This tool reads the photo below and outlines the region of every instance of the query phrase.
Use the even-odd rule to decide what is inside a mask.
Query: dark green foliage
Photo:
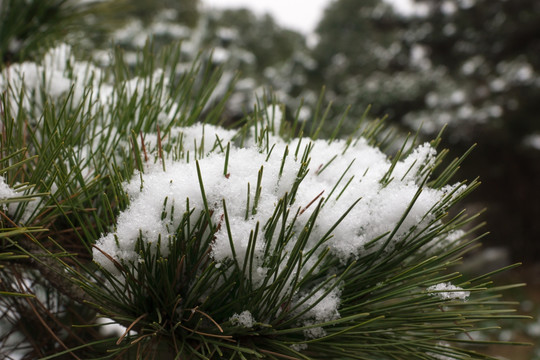
[[[74,0],[5,0],[0,3],[0,54],[2,66],[14,62],[22,61],[30,58],[34,58],[45,50],[60,38],[64,38],[76,35],[75,33],[83,29],[86,15],[95,14],[99,6],[95,4],[80,4]]]

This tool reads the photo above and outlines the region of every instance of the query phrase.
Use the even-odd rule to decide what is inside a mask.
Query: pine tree
[[[221,71],[194,60],[190,67],[177,67],[183,56],[180,45],[166,47],[156,53],[150,42],[139,54],[135,65],[126,64],[119,50],[109,66],[100,67],[75,55],[70,45],[58,44],[31,62],[3,63],[0,78],[1,97],[0,178],[0,351],[5,358],[52,358],[291,359],[490,359],[471,346],[483,344],[473,334],[490,331],[484,320],[524,318],[512,313],[514,304],[499,300],[501,291],[521,285],[494,286],[490,278],[502,270],[467,278],[454,269],[477,239],[472,234],[476,217],[462,212],[448,215],[479,183],[452,179],[466,155],[446,163],[447,150],[438,150],[442,137],[423,144],[409,138],[391,158],[381,151],[392,139],[383,137],[383,122],[359,119],[355,132],[345,132],[337,125],[331,137],[321,139],[324,114],[315,113],[308,121],[287,117],[281,104],[262,100],[235,126],[221,127],[227,98],[213,96]],[[124,326],[120,334],[106,334],[104,322]]]

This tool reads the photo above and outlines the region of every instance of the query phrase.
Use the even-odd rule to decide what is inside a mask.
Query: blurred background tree
[[[124,1],[123,5],[127,11],[123,13],[124,18],[135,17],[147,24],[151,23],[158,14],[164,9],[174,10],[176,13],[172,20],[179,22],[191,28],[195,27],[198,21],[199,15],[199,0],[184,0],[180,1],[172,0],[131,0],[129,1]]]
[[[372,106],[370,113],[375,117],[381,117],[387,115],[396,122],[406,113],[423,105],[423,96],[436,81],[436,77],[423,72],[424,69],[411,58],[411,46],[402,40],[408,26],[407,20],[395,12],[392,6],[381,0],[372,0],[360,3],[353,0],[343,0],[331,2],[316,30],[320,40],[313,50],[313,55],[318,65],[316,86],[327,86],[328,95],[339,108],[350,104],[354,105],[351,114],[353,118],[361,115],[367,106]]]
[[[540,238],[540,191],[537,185],[540,181],[540,155],[538,148],[540,125],[537,114],[540,110],[540,3],[528,0],[511,1],[463,0],[417,0],[415,11],[406,15],[395,12],[391,6],[382,1],[357,2],[352,0],[341,0],[330,3],[317,29],[320,40],[312,54],[317,62],[318,85],[326,84],[330,96],[339,104],[354,104],[357,112],[372,103],[372,116],[389,115],[390,120],[414,131],[421,127],[424,134],[432,136],[448,124],[447,139],[452,148],[462,152],[474,143],[480,144],[463,170],[467,177],[477,173],[485,184],[471,198],[479,207],[487,207],[486,218],[493,232],[489,243],[507,247],[515,260],[536,261],[540,258],[540,246],[536,239]]]
[[[46,49],[56,41],[70,37],[76,42],[82,39],[77,36],[83,33],[93,35],[102,30],[101,26],[108,23],[103,21],[85,28],[91,16],[99,14],[104,19],[106,15],[97,2],[89,1],[84,2],[68,0],[54,0],[44,1],[30,0],[26,1],[12,0],[0,1],[0,48],[1,64],[8,64],[15,61],[21,61],[36,57],[41,49]]]
[[[414,126],[421,121],[435,123],[434,131],[444,123],[449,123],[450,140],[453,148],[462,150],[474,142],[480,144],[463,170],[468,174],[478,173],[484,184],[472,198],[487,208],[486,218],[492,231],[489,241],[510,248],[513,258],[531,262],[540,260],[540,188],[540,154],[537,143],[540,126],[538,115],[540,108],[540,2],[527,0],[505,1],[478,0],[474,1],[428,1],[422,0],[418,2],[426,7],[427,14],[410,19],[410,32],[414,34],[408,41],[423,47],[433,68],[443,68],[449,81],[440,82],[436,88],[426,94],[424,107],[410,114],[404,114],[404,122]]]

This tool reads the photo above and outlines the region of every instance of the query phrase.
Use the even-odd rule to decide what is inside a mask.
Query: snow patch
[[[247,309],[239,314],[235,313],[230,319],[230,321],[234,324],[236,324],[246,328],[251,328],[255,325],[255,320],[252,315]]]
[[[449,282],[445,283],[441,283],[428,287],[427,290],[429,293],[429,295],[436,296],[443,300],[461,300],[465,301],[470,295],[470,291],[467,291],[457,286],[453,285]]]

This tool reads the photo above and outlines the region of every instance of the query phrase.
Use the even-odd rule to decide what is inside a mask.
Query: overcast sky
[[[323,14],[324,7],[328,5],[332,0],[202,0],[202,3],[206,6],[221,8],[231,8],[246,7],[252,9],[255,13],[260,14],[268,13],[272,14],[278,23],[285,27],[300,31],[306,34],[312,32]],[[410,13],[412,8],[411,4],[412,0],[384,0],[394,4],[397,10],[404,13]]]

